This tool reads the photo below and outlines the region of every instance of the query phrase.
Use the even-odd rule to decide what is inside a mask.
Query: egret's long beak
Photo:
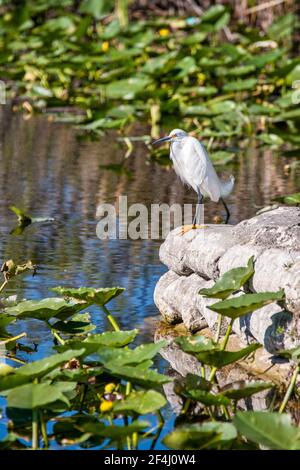
[[[166,137],[163,137],[157,140],[152,142],[152,145],[155,145],[165,142],[169,141],[173,138],[169,136],[164,136]]]

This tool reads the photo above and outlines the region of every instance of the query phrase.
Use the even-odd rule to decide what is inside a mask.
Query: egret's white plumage
[[[234,178],[232,175],[228,181],[221,181],[216,173],[205,147],[195,138],[189,135],[185,132],[179,129],[175,129],[168,134],[171,139],[170,153],[170,157],[173,163],[175,171],[184,183],[190,186],[198,193],[200,191],[203,196],[208,197],[214,202],[218,202],[220,198],[226,198],[232,191],[234,184]]]
[[[184,131],[180,129],[173,129],[169,135],[158,140],[154,144],[168,141],[171,143],[170,148],[170,155],[175,171],[185,185],[186,184],[194,189],[198,196],[198,204],[202,205],[203,201],[203,197],[209,197],[212,201],[217,202],[221,199],[226,211],[226,224],[230,216],[229,210],[224,200],[233,190],[234,182],[234,177],[232,176],[226,181],[221,181],[216,172],[205,148],[197,139],[189,135]],[[199,212],[197,207],[192,228],[196,228],[196,222],[198,218]]]

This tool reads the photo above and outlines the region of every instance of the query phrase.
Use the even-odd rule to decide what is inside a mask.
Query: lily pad
[[[221,368],[225,366],[233,363],[245,358],[262,346],[259,344],[252,344],[238,351],[230,352],[232,351],[225,351],[217,350],[203,352],[195,354],[198,360],[205,364],[218,368]]]
[[[23,385],[16,387],[9,392],[7,396],[8,407],[27,409],[33,409],[44,408],[53,403],[58,401],[63,402],[66,407],[69,407],[70,403],[64,392],[74,390],[78,383],[67,382],[62,385],[55,384],[51,385],[44,383],[34,383]]]
[[[211,423],[197,424],[193,424],[181,426],[165,437],[163,441],[165,445],[173,449],[180,450],[191,450],[214,449],[229,445],[237,436],[236,430],[233,424],[228,423],[209,422]]]
[[[114,412],[121,412],[130,411],[135,413],[142,414],[152,413],[162,408],[167,402],[162,394],[154,390],[148,390],[146,391],[141,391],[133,392],[127,397],[121,401],[117,401],[114,407]]]
[[[292,426],[290,416],[286,414],[273,413],[271,412],[248,411],[246,412],[237,412],[234,418],[233,422],[239,432],[250,440],[257,443],[265,446],[270,449],[283,450],[300,450],[300,430],[298,427]]]
[[[252,257],[248,260],[247,267],[234,268],[228,271],[219,278],[216,282],[213,287],[206,289],[201,289],[198,293],[207,297],[214,298],[226,299],[229,295],[238,290],[253,276],[254,272],[254,267],[253,263],[254,257]]]
[[[106,304],[111,300],[121,294],[125,289],[120,287],[102,288],[86,288],[88,287],[72,288],[56,287],[51,290],[67,298],[74,299],[78,301],[85,302],[89,304],[96,304],[102,306]]]
[[[27,376],[33,378],[44,376],[60,365],[68,361],[81,355],[84,351],[84,349],[80,350],[70,350],[63,353],[53,355],[37,361],[29,363],[17,369],[16,374],[18,375]]]
[[[222,388],[221,391],[222,396],[224,396],[234,400],[239,400],[239,399],[248,397],[260,392],[274,387],[274,384],[270,382],[258,381],[238,381],[231,384],[229,384]]]
[[[220,314],[228,317],[234,319],[245,315],[253,312],[258,309],[275,301],[283,300],[284,296],[284,291],[283,290],[276,292],[268,292],[252,294],[246,294],[236,297],[227,299],[209,306],[208,308]]]
[[[19,318],[17,319],[33,318],[41,320],[48,320],[54,317],[57,318],[65,319],[73,315],[82,309],[86,308],[86,305],[76,301],[67,301],[63,299],[54,297],[52,298],[47,298],[40,300],[27,300],[23,301],[12,307],[8,307],[4,310],[7,314],[14,316]]]

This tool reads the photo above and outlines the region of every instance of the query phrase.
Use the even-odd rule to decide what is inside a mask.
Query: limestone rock
[[[234,228],[234,234],[241,244],[245,244],[248,243],[258,245],[262,245],[268,248],[282,248],[296,250],[300,250],[300,208],[294,207],[279,207],[277,209],[262,213],[259,215],[247,220],[241,222],[236,226]]]
[[[193,333],[202,329],[207,325],[211,330],[215,330],[217,326],[218,314],[209,309],[209,306],[218,301],[217,299],[212,299],[199,295],[199,289],[206,288],[213,286],[213,281],[207,281],[196,274],[188,276],[180,276],[170,270],[161,279],[157,285],[155,291],[155,302],[167,322],[173,324],[182,321],[187,329]],[[297,339],[299,331],[294,325],[293,320],[293,315],[283,309],[277,303],[272,303],[261,308],[252,313],[237,319],[233,325],[233,331],[238,334],[243,341],[247,344],[254,341],[258,342],[264,346],[269,353],[275,353],[282,349],[288,349],[294,347],[297,343]],[[224,333],[229,321],[225,316],[222,320],[222,333]],[[243,295],[242,290],[234,295],[236,296]]]
[[[199,293],[200,288],[211,287],[216,279],[230,269],[246,265],[250,257],[254,255],[255,267],[254,277],[244,287],[246,292],[261,292],[285,290],[285,302],[272,303],[234,322],[234,330],[244,342],[258,341],[271,353],[275,353],[280,349],[293,347],[300,342],[300,292],[300,208],[292,207],[280,207],[244,221],[235,226],[211,225],[204,229],[192,230],[181,237],[177,229],[170,233],[160,249],[160,259],[171,270],[159,280],[155,290],[155,302],[167,322],[174,323],[183,322],[190,332],[194,332],[204,327],[206,322],[211,329],[215,329],[218,315],[207,308],[218,299],[203,298]],[[223,326],[226,327],[226,319],[223,319]]]
[[[173,230],[162,245],[160,249],[160,259],[169,269],[181,275],[188,275],[194,272],[207,279],[215,279],[218,275],[218,268],[217,264],[220,257],[231,247],[235,244],[232,232],[232,226],[226,225],[211,225],[203,229],[192,230],[188,232],[183,236],[179,235],[178,229]]]
[[[199,311],[197,304],[198,298],[200,297],[198,293],[200,289],[207,286],[207,281],[195,274],[187,277],[185,276],[181,276],[171,271],[169,271],[161,277],[155,288],[154,299],[156,305],[162,314],[166,322],[173,324],[183,321],[188,330],[192,332],[197,331],[207,326],[207,322],[203,316]],[[209,286],[214,283],[210,282]]]

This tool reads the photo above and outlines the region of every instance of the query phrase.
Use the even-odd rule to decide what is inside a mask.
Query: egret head
[[[178,142],[180,141],[188,135],[186,132],[181,129],[174,129],[168,134],[170,135],[161,138],[153,142],[152,145],[154,145],[169,141],[170,142]]]

